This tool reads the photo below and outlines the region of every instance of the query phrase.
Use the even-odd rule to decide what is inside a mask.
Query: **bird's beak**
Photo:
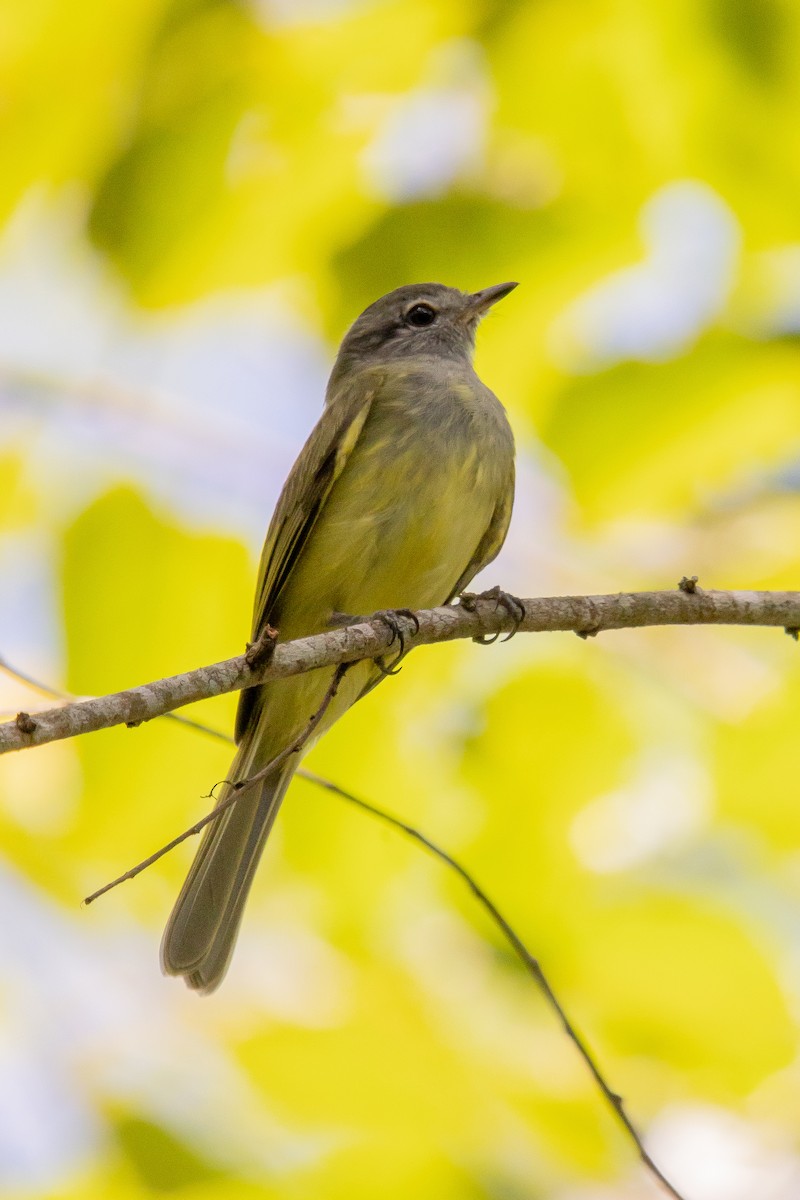
[[[489,287],[470,295],[468,299],[467,310],[468,316],[473,319],[479,319],[495,304],[506,296],[518,286],[517,282],[508,282]]]

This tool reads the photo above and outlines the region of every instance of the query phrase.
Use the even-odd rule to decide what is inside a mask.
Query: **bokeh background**
[[[82,695],[120,688],[240,652],[247,633],[257,552],[282,479],[317,416],[336,341],[364,305],[399,283],[435,279],[471,290],[510,278],[522,283],[482,327],[476,365],[507,405],[520,445],[518,504],[508,545],[485,579],[523,595],[671,587],[686,573],[712,588],[800,586],[800,10],[793,0],[86,0],[3,0],[0,24],[0,654],[43,681]],[[187,846],[86,911],[79,899],[196,820],[229,763],[227,746],[163,721],[13,756],[0,763],[0,1189],[5,1197],[321,1200],[643,1200],[656,1194],[549,1011],[458,881],[392,831],[307,783],[295,783],[263,862],[233,966],[221,992],[202,1001],[158,972],[159,935],[192,852]],[[787,1200],[800,1194],[800,670],[797,646],[778,630],[674,629],[522,638],[486,650],[467,643],[421,650],[314,751],[309,766],[421,826],[469,864],[541,960],[663,1166],[694,1200]],[[0,707],[36,709],[44,697],[2,676]],[[194,711],[221,730],[231,727],[230,697]]]

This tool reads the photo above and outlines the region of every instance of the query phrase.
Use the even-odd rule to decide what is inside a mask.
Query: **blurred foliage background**
[[[240,652],[248,630],[256,556],[280,483],[316,417],[336,341],[365,304],[400,283],[433,279],[470,289],[513,278],[522,284],[482,328],[477,368],[507,405],[519,440],[520,478],[513,533],[488,579],[522,594],[672,587],[685,572],[716,588],[800,586],[800,8],[790,0],[334,0],[4,0],[0,14],[0,652],[18,667],[79,694],[115,689]],[[458,882],[397,835],[305,782],[296,782],[265,856],[233,967],[221,992],[203,1002],[158,972],[157,941],[192,850],[186,847],[87,911],[78,900],[199,817],[229,762],[227,747],[164,721],[6,758],[0,766],[0,1185],[4,1196],[302,1200],[415,1197],[425,1200],[636,1200],[655,1194],[551,1015]],[[414,821],[469,863],[542,962],[664,1166],[695,1200],[786,1200],[800,1193],[800,834],[797,647],[777,630],[672,629],[520,638],[487,651],[465,643],[420,651],[312,753],[313,769]],[[4,676],[0,701],[9,712],[47,702]],[[208,702],[195,715],[228,730],[232,701]]]

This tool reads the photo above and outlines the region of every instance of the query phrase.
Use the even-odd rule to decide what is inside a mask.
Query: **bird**
[[[390,614],[451,603],[462,594],[473,577],[496,557],[507,535],[514,498],[514,437],[503,405],[473,370],[476,329],[483,315],[518,285],[506,282],[471,293],[434,282],[400,286],[366,307],[343,337],[328,383],[323,412],[289,474],[269,525],[258,571],[252,626],[253,642],[275,627],[284,641],[312,635],[375,613]],[[240,795],[207,828],[167,924],[161,946],[161,968],[201,994],[213,992],[224,978],[235,946],[248,894],[268,835],[302,754],[293,752]],[[323,667],[307,673],[250,687],[240,693],[235,729],[237,752],[217,803],[223,805],[236,783],[253,777],[297,739],[330,690],[336,667]],[[347,668],[314,733],[317,738],[388,673],[380,662],[365,659]]]

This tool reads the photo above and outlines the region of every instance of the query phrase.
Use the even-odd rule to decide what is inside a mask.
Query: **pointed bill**
[[[507,282],[486,288],[470,295],[469,312],[478,317],[483,316],[492,306],[505,297],[518,286],[517,282]]]

